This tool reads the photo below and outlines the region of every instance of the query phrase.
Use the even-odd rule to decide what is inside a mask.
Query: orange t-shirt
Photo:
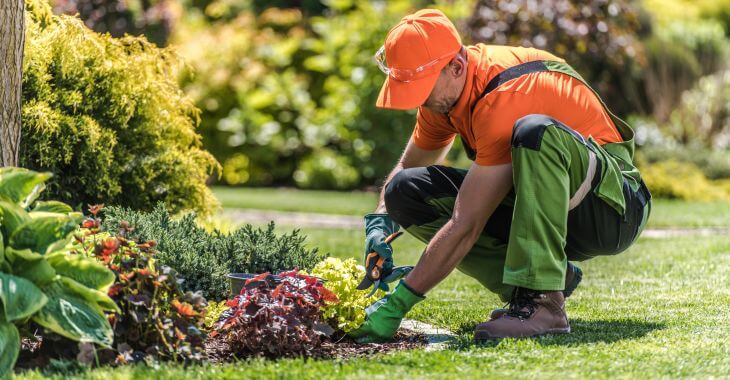
[[[530,61],[543,60],[565,61],[545,51],[529,48],[477,44],[467,48],[467,79],[461,95],[448,115],[434,113],[422,106],[418,110],[417,121],[412,137],[415,145],[423,149],[432,150],[447,146],[458,133],[476,153],[475,163],[486,166],[511,163],[511,141],[513,125],[518,119],[529,114],[544,114],[558,120],[587,138],[591,136],[600,144],[623,141],[621,136],[598,98],[591,89],[580,81],[566,74],[546,71],[527,74],[508,81],[477,101],[479,96],[492,78],[509,67]],[[476,101],[476,106],[471,110]]]

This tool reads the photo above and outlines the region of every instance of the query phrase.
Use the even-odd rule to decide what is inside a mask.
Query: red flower
[[[98,213],[104,206],[104,204],[97,204],[95,205],[88,205],[89,209],[89,211],[92,215],[96,216]]]
[[[197,314],[191,305],[187,303],[182,303],[177,300],[173,300],[172,302],[172,306],[176,309],[179,314],[186,317],[192,317],[197,315]]]
[[[176,326],[174,330],[176,335],[176,336],[178,340],[182,341],[186,339],[186,335],[181,332]]]
[[[118,295],[122,288],[122,285],[118,283],[116,284],[115,284],[109,289],[108,294],[110,297],[114,297]]]
[[[117,239],[112,237],[107,237],[109,238],[104,239],[102,245],[105,250],[115,250],[119,245],[119,243]]]
[[[135,277],[135,272],[126,272],[128,273],[123,273],[119,274],[119,278],[124,281],[128,281]]]
[[[324,300],[328,302],[335,303],[339,302],[339,300],[335,293],[334,293],[328,289],[322,286],[318,288],[318,289],[323,299]]]
[[[239,304],[238,300],[234,298],[234,299],[229,300],[226,302],[226,306],[231,307],[238,307],[239,305]]]

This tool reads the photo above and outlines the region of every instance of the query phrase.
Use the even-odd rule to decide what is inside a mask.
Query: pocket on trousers
[[[628,248],[633,243],[637,237],[642,220],[643,214],[643,209],[646,203],[645,196],[642,192],[641,185],[637,191],[632,191],[627,179],[624,178],[622,189],[626,203],[625,213],[620,219],[619,232],[619,236],[614,254],[622,252]]]

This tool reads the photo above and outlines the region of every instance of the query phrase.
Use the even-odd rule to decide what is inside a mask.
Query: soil
[[[424,334],[411,330],[401,328],[390,342],[382,343],[377,343],[359,344],[350,338],[345,336],[338,339],[327,339],[320,347],[313,349],[309,356],[315,358],[338,358],[342,359],[369,356],[375,354],[418,348],[426,345],[427,341]],[[216,363],[229,362],[239,358],[251,357],[250,354],[238,355],[232,351],[225,341],[219,337],[209,339],[206,342],[206,351],[210,362]]]

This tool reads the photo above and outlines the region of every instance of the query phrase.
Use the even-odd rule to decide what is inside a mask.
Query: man
[[[367,308],[367,322],[350,334],[361,342],[386,340],[393,336],[405,314],[456,267],[510,303],[506,309],[493,310],[490,320],[476,326],[475,340],[571,332],[563,302],[581,281],[582,271],[568,261],[581,261],[600,255],[614,255],[627,249],[641,233],[650,213],[650,195],[633,164],[633,130],[608,110],[598,96],[564,60],[538,49],[483,45],[464,47],[454,26],[440,11],[425,9],[403,18],[388,34],[375,59],[387,77],[377,101],[379,107],[395,109],[419,108],[415,128],[402,156],[386,180],[376,212],[366,215],[366,253],[373,251],[385,259],[383,273],[393,268],[392,248],[384,239],[401,227],[428,245],[416,266],[389,295]],[[473,163],[468,171],[436,165],[443,159],[458,134]]]

